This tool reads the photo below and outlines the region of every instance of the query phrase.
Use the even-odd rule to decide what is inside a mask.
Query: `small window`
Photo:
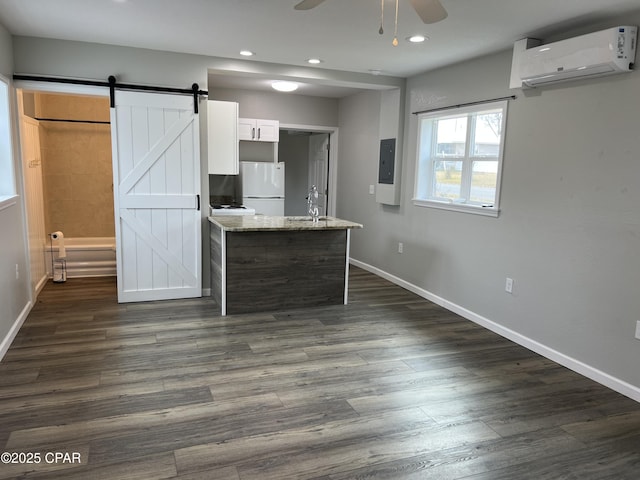
[[[507,101],[503,101],[444,112],[422,113],[418,118],[418,151],[414,204],[424,206],[497,216],[499,211],[499,195],[507,106]]]
[[[14,176],[11,121],[10,96],[9,82],[4,77],[0,76],[0,208],[6,206],[6,202],[16,195]]]

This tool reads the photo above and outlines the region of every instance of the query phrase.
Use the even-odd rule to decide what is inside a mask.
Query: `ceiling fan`
[[[413,7],[418,15],[425,24],[435,23],[445,19],[448,14],[442,5],[439,0],[410,0]],[[304,0],[295,5],[295,10],[309,10],[315,8],[326,0]]]

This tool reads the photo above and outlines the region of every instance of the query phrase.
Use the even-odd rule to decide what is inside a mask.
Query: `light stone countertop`
[[[230,215],[223,215],[219,216],[208,216],[210,222],[219,226],[222,230],[238,232],[245,231],[290,231],[313,230],[334,230],[364,228],[361,224],[356,223],[332,217],[320,217],[317,223],[312,222],[310,217],[306,216],[290,216],[240,215],[236,216]]]

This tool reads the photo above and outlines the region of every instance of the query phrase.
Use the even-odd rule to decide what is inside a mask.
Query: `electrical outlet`
[[[640,321],[637,321],[636,325],[635,338],[640,340]]]
[[[513,292],[513,279],[508,277],[506,278],[505,287],[505,291],[508,293],[512,294]]]
[[[403,244],[404,243],[400,242],[398,244],[398,253],[401,254],[403,253]]]
[[[369,194],[372,195],[375,193],[375,187],[372,183],[372,185],[369,185]]]

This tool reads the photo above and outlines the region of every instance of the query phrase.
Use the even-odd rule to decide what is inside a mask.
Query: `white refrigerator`
[[[255,209],[256,214],[279,216],[284,216],[285,186],[285,164],[272,162],[241,162],[241,175],[243,202],[245,206]]]

